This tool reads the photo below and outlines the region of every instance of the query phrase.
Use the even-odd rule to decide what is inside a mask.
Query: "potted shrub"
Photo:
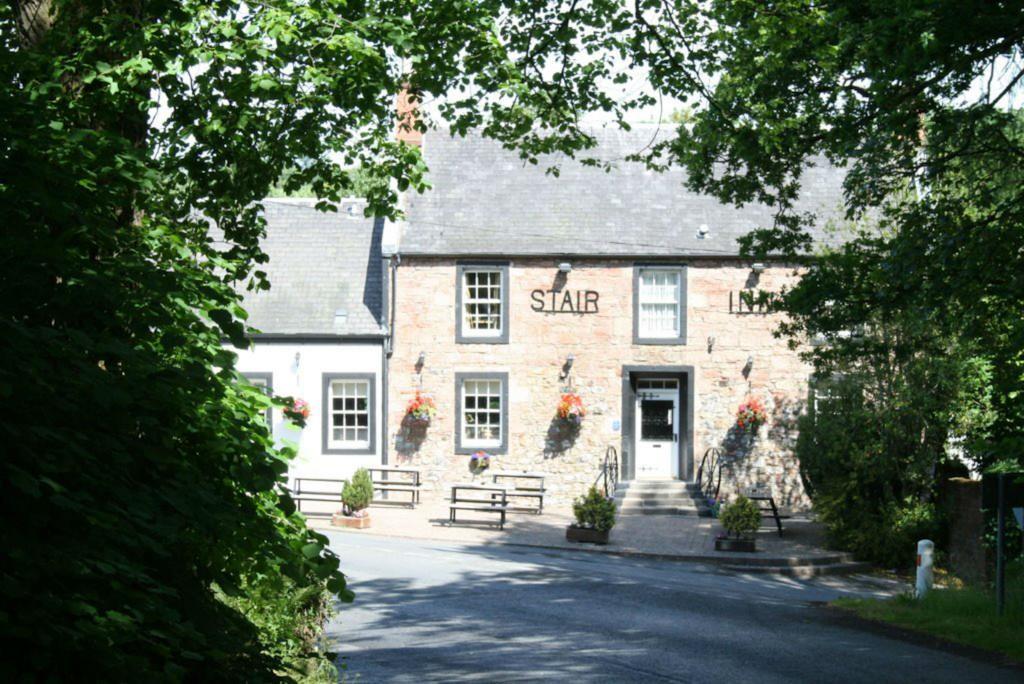
[[[334,514],[332,518],[332,524],[336,526],[360,529],[370,527],[370,517],[367,508],[372,500],[373,492],[373,484],[368,471],[363,468],[358,468],[350,480],[345,482],[341,493],[342,505],[342,510]]]
[[[718,517],[727,534],[716,539],[715,547],[716,551],[735,551],[752,552],[756,551],[754,535],[760,527],[761,521],[761,512],[757,505],[745,496],[741,495],[732,503],[725,506],[721,509]]]
[[[566,537],[567,541],[601,544],[607,544],[610,531],[615,524],[615,507],[613,498],[604,496],[596,486],[592,486],[585,496],[578,498],[572,506],[576,521],[567,528]]]

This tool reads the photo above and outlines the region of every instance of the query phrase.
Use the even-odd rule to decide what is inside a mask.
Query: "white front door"
[[[637,479],[679,478],[678,446],[679,442],[679,394],[678,381],[673,379],[646,379],[638,381],[635,415],[636,423],[634,428],[636,461],[636,475]]]

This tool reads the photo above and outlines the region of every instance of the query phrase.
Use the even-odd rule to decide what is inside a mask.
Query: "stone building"
[[[754,264],[739,257],[737,238],[754,228],[771,224],[771,211],[757,205],[737,209],[684,189],[682,172],[654,173],[624,159],[648,145],[655,130],[641,127],[633,132],[602,132],[595,155],[615,164],[611,172],[559,158],[532,167],[494,143],[478,137],[452,138],[445,132],[427,133],[422,142],[433,190],[408,197],[389,276],[391,345],[387,413],[389,463],[417,465],[438,494],[445,483],[467,479],[468,455],[481,449],[494,457],[496,468],[546,472],[550,498],[567,502],[598,480],[610,447],[617,453],[622,479],[665,478],[692,480],[707,449],[720,448],[728,461],[722,484],[726,492],[753,483],[770,484],[783,503],[800,508],[807,503],[793,454],[796,418],[805,407],[809,369],[774,331],[780,318],[761,304],[799,275],[793,264],[774,262]],[[841,203],[841,172],[823,164],[807,171],[799,209],[832,216]],[[754,436],[737,428],[736,411],[751,396],[763,402],[770,416]],[[439,410],[427,428],[405,419],[406,405],[419,392],[432,396]],[[555,416],[563,393],[579,394],[587,414],[578,427]],[[544,173],[550,163],[561,167],[558,176]]]

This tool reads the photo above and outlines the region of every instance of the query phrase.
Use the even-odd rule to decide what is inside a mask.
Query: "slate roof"
[[[408,255],[569,255],[620,256],[737,255],[737,238],[754,228],[771,226],[772,212],[764,205],[726,206],[711,197],[689,191],[682,185],[686,175],[679,168],[661,174],[621,160],[672,132],[652,126],[640,126],[629,132],[607,129],[595,133],[600,144],[588,155],[616,163],[611,173],[562,157],[542,158],[537,166],[524,163],[517,155],[478,135],[455,139],[445,130],[428,132],[422,146],[433,188],[422,195],[409,193],[399,252]],[[828,217],[840,215],[843,172],[823,161],[805,171],[799,211],[813,211],[820,216],[813,232],[817,240],[829,240],[822,231]],[[561,176],[546,175],[544,169],[557,161]],[[702,224],[709,228],[706,238],[697,237]]]
[[[271,290],[244,293],[244,305],[250,315],[249,324],[264,334],[295,335],[381,335],[383,330],[381,239],[384,223],[382,219],[363,218],[360,208],[357,218],[350,217],[343,211],[328,213],[317,211],[310,201],[287,199],[265,199],[267,236],[261,245],[269,257],[269,262],[261,267],[268,273]],[[344,319],[335,315],[341,311],[346,312]]]

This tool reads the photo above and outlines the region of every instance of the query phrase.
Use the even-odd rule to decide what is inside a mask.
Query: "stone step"
[[[649,507],[623,508],[618,511],[622,515],[657,515],[680,516],[692,516],[705,517],[700,509],[688,507],[662,506],[651,506]]]
[[[627,491],[617,498],[626,500],[637,499],[674,498],[680,499],[693,500],[703,498],[686,491],[653,490],[651,491]]]
[[[658,491],[683,491],[696,494],[700,493],[699,485],[695,484],[678,481],[635,481],[628,483],[620,483],[616,485],[615,493]]]
[[[704,503],[687,498],[671,497],[665,497],[663,498],[652,498],[648,499],[630,498],[618,500],[616,504],[619,508],[626,507],[657,507],[670,506],[696,508],[707,507]]]

